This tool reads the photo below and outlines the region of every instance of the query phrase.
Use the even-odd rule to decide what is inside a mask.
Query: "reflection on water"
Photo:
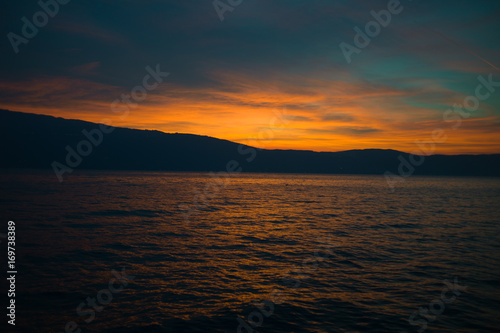
[[[51,174],[26,172],[2,175],[1,207],[3,221],[16,220],[18,227],[18,324],[30,332],[63,332],[67,322],[75,321],[83,332],[236,332],[241,322],[247,325],[239,331],[281,332],[417,332],[420,327],[408,318],[440,297],[446,279],[469,287],[437,316],[427,317],[428,332],[494,332],[499,326],[500,278],[498,269],[500,240],[499,179],[411,177],[393,193],[387,186],[383,177],[371,176],[239,174],[186,224],[178,208],[181,204],[192,204],[193,195],[211,180],[208,174],[80,172],[60,185]],[[136,277],[88,322],[75,311],[78,305],[107,287],[114,271],[123,270]],[[273,315],[249,316],[253,313],[268,313],[272,304]],[[326,258],[304,265],[306,259],[316,257]],[[251,324],[262,324],[255,329]]]

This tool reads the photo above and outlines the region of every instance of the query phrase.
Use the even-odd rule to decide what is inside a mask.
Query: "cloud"
[[[309,122],[314,120],[308,117],[293,115],[286,115],[282,117],[286,120],[292,121]]]
[[[355,119],[352,115],[343,113],[333,113],[329,112],[331,113],[327,113],[321,116],[321,119],[325,121],[329,121],[333,120],[334,121],[347,122],[351,122],[355,120]]]
[[[101,27],[97,24],[88,22],[84,25],[74,21],[71,22],[67,20],[64,20],[55,25],[53,29],[58,30],[66,34],[83,36],[100,42],[116,44],[117,45],[129,45],[129,41],[121,34],[105,28]]]
[[[349,136],[368,135],[374,133],[381,132],[382,130],[374,128],[366,127],[347,127],[331,126],[321,128],[308,128],[303,131],[307,133],[320,134],[328,134],[335,135],[337,134]]]
[[[70,68],[72,69],[70,70],[76,74],[83,76],[87,76],[96,75],[97,73],[96,69],[97,70],[101,63],[99,61],[95,61],[93,62],[87,63]]]
[[[372,134],[377,132],[381,132],[381,130],[380,129],[365,127],[339,127],[335,128],[336,132],[348,135],[363,135]]]
[[[287,110],[282,117],[286,124],[275,130],[275,137],[267,142],[268,147],[325,150],[340,150],[356,148],[377,148],[412,149],[415,140],[425,138],[436,128],[449,126],[441,120],[443,112],[474,92],[478,74],[489,73],[490,68],[469,53],[428,30],[438,31],[493,63],[500,55],[496,31],[500,3],[494,1],[460,2],[444,0],[430,6],[424,2],[407,2],[404,13],[384,29],[348,66],[339,47],[339,42],[353,42],[355,26],[363,27],[371,18],[370,11],[383,9],[387,4],[362,1],[287,0],[245,1],[220,22],[211,2],[153,0],[149,1],[130,0],[118,3],[106,0],[74,3],[67,7],[16,56],[11,52],[0,52],[0,107],[17,110],[99,122],[102,118],[112,118],[118,126],[188,132],[234,140],[255,136],[258,129],[271,128],[277,110]],[[496,94],[483,103],[480,110],[450,137],[450,144],[437,147],[443,151],[469,151],[479,148],[477,142],[485,143],[485,151],[492,151],[494,136],[500,111],[500,101]],[[123,120],[110,110],[110,103],[142,82],[145,66],[158,64],[171,75]],[[12,27],[21,28],[19,19],[34,8],[20,1],[11,3],[1,32],[6,35]],[[11,48],[5,38],[4,47]]]

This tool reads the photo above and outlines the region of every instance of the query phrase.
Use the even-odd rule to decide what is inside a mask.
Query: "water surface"
[[[392,192],[381,176],[249,174],[234,175],[225,186],[211,186],[211,193],[218,192],[186,220],[178,205],[193,206],[193,198],[203,192],[207,184],[219,184],[208,174],[180,173],[79,172],[60,184],[51,173],[25,171],[1,175],[0,210],[3,221],[13,220],[17,222],[18,280],[18,328],[30,332],[63,332],[67,322],[75,321],[83,332],[236,332],[242,320],[257,332],[419,332],[423,317],[417,315],[411,325],[408,317],[441,297],[445,279],[468,287],[435,316],[427,318],[427,332],[497,332],[499,327],[500,281],[499,263],[500,237],[500,179],[479,178],[411,177]],[[107,287],[113,271],[123,269],[135,278],[87,323],[75,312],[78,305]],[[273,305],[272,315],[254,315],[260,312],[254,303],[263,301]],[[247,323],[261,319],[256,328]],[[273,297],[280,292],[282,303]]]

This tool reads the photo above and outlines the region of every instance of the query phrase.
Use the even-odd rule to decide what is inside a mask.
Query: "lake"
[[[392,192],[382,176],[266,174],[237,174],[228,178],[206,173],[120,172],[76,172],[61,183],[48,171],[3,172],[1,176],[0,207],[3,228],[0,233],[7,233],[7,220],[16,222],[16,258],[18,274],[16,285],[16,329],[30,332],[198,332],[498,332],[500,299],[500,178],[410,177]]]

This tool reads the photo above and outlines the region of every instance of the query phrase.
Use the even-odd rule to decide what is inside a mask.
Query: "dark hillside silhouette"
[[[326,173],[339,174],[384,174],[387,170],[397,175],[401,157],[408,161],[409,155],[398,151],[373,149],[336,152],[321,152],[290,150],[267,150],[255,149],[225,140],[204,136],[185,134],[172,134],[156,131],[115,128],[112,133],[103,135],[102,143],[94,148],[90,155],[82,158],[81,163],[75,169],[122,170],[205,171],[225,171],[229,161],[235,160],[244,172]],[[98,124],[77,120],[69,120],[48,116],[0,110],[0,136],[1,168],[34,168],[51,169],[54,160],[64,164],[68,153],[65,147],[69,146],[76,150],[77,144],[86,138],[81,131],[99,128]],[[435,155],[427,157],[422,165],[415,167],[414,174],[421,175],[500,176],[500,154],[493,155],[461,155],[453,156]]]

